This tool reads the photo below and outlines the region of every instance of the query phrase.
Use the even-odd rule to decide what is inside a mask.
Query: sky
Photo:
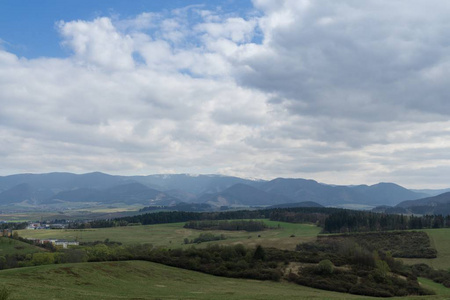
[[[379,182],[394,182],[409,188],[450,188],[450,17],[450,2],[439,0],[420,1],[416,0],[228,0],[222,1],[168,0],[164,1],[124,0],[45,0],[41,1],[1,0],[0,6],[0,175],[62,171],[80,173],[99,171],[111,174],[136,175],[171,173],[216,174],[265,179],[281,177],[308,178],[331,184],[373,184]]]

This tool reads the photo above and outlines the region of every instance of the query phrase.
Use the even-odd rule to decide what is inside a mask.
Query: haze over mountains
[[[313,180],[286,178],[279,178],[269,181],[244,179],[236,177],[216,175],[192,175],[182,174],[138,176],[115,176],[97,172],[80,175],[69,173],[21,174],[0,177],[0,205],[15,206],[36,206],[75,203],[91,203],[108,204],[171,205],[183,202],[190,203],[206,203],[213,208],[230,207],[289,205],[356,207],[393,206],[407,200],[415,200],[429,197],[430,195],[409,190],[393,183],[381,183],[373,185],[341,186],[322,184]]]

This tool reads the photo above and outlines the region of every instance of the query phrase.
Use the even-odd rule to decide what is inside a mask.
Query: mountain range
[[[260,180],[252,180],[229,176],[211,175],[172,174],[139,176],[118,176],[97,172],[85,174],[61,173],[33,174],[19,174],[0,177],[0,205],[15,206],[39,206],[74,203],[123,204],[129,205],[134,204],[149,206],[155,205],[162,206],[168,206],[182,203],[205,203],[216,209],[223,207],[280,206],[330,206],[343,207],[360,205],[369,207],[373,207],[382,205],[391,207],[407,200],[414,200],[428,198],[431,194],[409,190],[393,183],[381,183],[373,185],[358,185],[354,186],[330,185],[311,180],[296,178],[278,178],[270,181]]]

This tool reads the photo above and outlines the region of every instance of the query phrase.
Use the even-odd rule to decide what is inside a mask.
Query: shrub
[[[332,274],[334,270],[334,266],[332,262],[329,260],[328,259],[320,261],[317,267],[317,269],[318,273],[326,275]]]
[[[12,292],[10,291],[12,290],[10,290],[3,286],[4,287],[0,287],[0,300],[5,300],[9,299],[10,296]]]

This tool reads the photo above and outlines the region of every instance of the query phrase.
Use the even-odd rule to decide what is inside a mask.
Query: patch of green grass
[[[41,248],[19,241],[10,238],[0,237],[0,256],[15,254],[27,254],[39,252],[44,250]]]
[[[426,229],[421,231],[426,232],[429,236],[431,241],[431,245],[437,250],[437,258],[431,259],[403,259],[404,263],[411,264],[424,263],[436,269],[442,269],[446,270],[450,269],[450,228],[443,228],[441,229]]]
[[[17,231],[21,237],[30,238],[53,238],[75,240],[75,239],[83,242],[102,241],[108,238],[112,241],[122,242],[123,244],[144,243],[150,243],[156,246],[162,246],[174,248],[183,247],[189,247],[193,245],[184,245],[184,238],[195,239],[201,233],[205,233],[209,232],[217,235],[224,234],[227,240],[199,244],[199,246],[204,246],[211,243],[220,244],[232,244],[241,243],[247,246],[252,247],[259,245],[270,247],[293,250],[298,243],[303,242],[307,242],[315,240],[317,235],[320,231],[319,227],[309,224],[296,224],[263,220],[271,227],[276,227],[274,229],[256,232],[234,231],[203,231],[183,228],[185,222],[153,225],[90,229],[84,230],[23,230]]]
[[[215,299],[219,300],[244,299],[368,299],[367,297],[357,296],[319,290],[301,286],[292,283],[260,281],[219,277],[142,261],[129,261],[127,262],[113,262],[53,265],[6,270],[0,271],[0,283],[12,291],[11,299],[154,299]]]
[[[445,287],[444,285],[437,283],[429,279],[419,277],[418,280],[421,285],[426,288],[435,292],[437,296],[447,296],[447,300],[449,296],[450,298],[450,289]]]

